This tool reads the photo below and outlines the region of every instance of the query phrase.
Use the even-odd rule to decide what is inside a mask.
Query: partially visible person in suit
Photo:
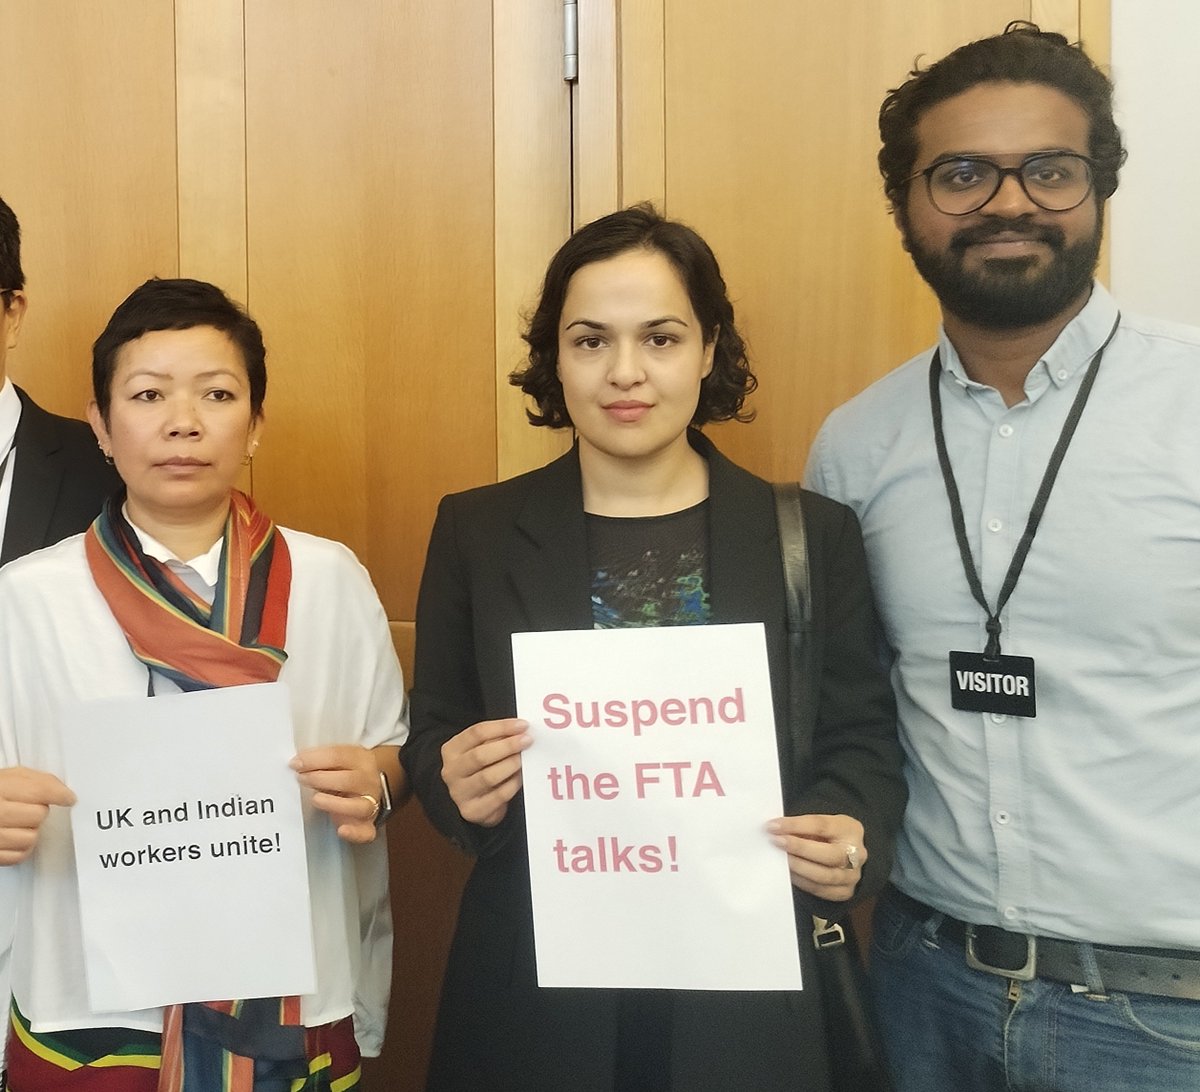
[[[0,199],[0,565],[86,529],[99,512],[105,498],[120,483],[115,469],[106,463],[87,423],[56,416],[41,409],[6,377],[7,353],[16,347],[27,305],[20,255],[20,226],[9,204]],[[7,1009],[9,994],[9,953],[13,924],[8,909],[15,901],[7,895],[8,874],[0,876],[0,1003]],[[3,1087],[4,1037],[0,1035],[0,1087]]]
[[[114,468],[106,464],[88,424],[46,413],[6,377],[7,353],[16,347],[27,305],[20,256],[20,227],[13,210],[0,198],[0,436],[0,565],[86,529],[99,511],[106,496],[115,489],[119,481]]]
[[[785,586],[772,488],[724,458],[699,429],[711,421],[745,419],[744,400],[755,384],[715,256],[697,233],[642,206],[612,214],[578,230],[552,259],[528,334],[529,364],[512,379],[536,400],[535,424],[575,430],[572,451],[530,474],[443,499],[432,535],[418,603],[411,731],[401,759],[434,826],[478,859],[463,898],[439,1010],[428,1088],[431,1092],[637,1092],[742,1088],[765,1092],[826,1092],[830,1074],[807,913],[839,915],[851,900],[880,889],[889,874],[893,839],[906,797],[890,692],[877,659],[873,611],[858,523],[846,508],[810,494],[804,498],[813,583],[815,716],[790,726]],[[522,783],[522,752],[533,742],[527,722],[516,719],[511,633],[657,624],[763,622],[771,668],[786,817],[761,816],[791,867],[805,989],[796,993],[542,988],[537,985]]]

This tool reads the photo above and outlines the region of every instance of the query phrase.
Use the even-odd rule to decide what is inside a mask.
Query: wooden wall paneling
[[[455,850],[427,821],[419,803],[412,799],[387,825],[395,935],[391,999],[388,1028],[381,1057],[364,1061],[364,1086],[389,1092],[419,1092],[424,1086],[441,983],[463,885],[470,871],[471,859]],[[411,678],[415,633],[412,622],[392,623],[392,637],[407,680]]]
[[[579,226],[613,210],[647,199],[662,208],[666,200],[664,90],[664,0],[641,0],[636,4],[622,4],[615,0],[579,0],[579,79],[575,94],[574,149],[575,226]]]
[[[495,242],[494,247],[497,478],[504,479],[541,465],[562,452],[571,441],[568,431],[530,427],[525,414],[526,399],[508,381],[508,374],[523,364],[527,347],[521,338],[526,318],[536,304],[546,264],[571,231],[571,89],[562,75],[562,29],[557,10],[540,0],[494,0],[493,45]]]
[[[1078,0],[1079,11],[1078,38],[1091,58],[1111,76],[1112,38],[1111,16],[1112,12],[1111,0]],[[1107,230],[1102,242],[1098,276],[1105,284],[1109,284],[1111,267],[1111,234]],[[1118,106],[1120,101],[1120,87],[1116,91]],[[1108,218],[1106,208],[1106,226]]]
[[[642,0],[637,4],[622,3],[619,14],[619,62],[618,66],[621,146],[619,187],[619,205],[623,207],[642,201],[650,201],[665,212],[667,189],[666,170],[664,0]]]
[[[1107,67],[1111,62],[1111,19],[1112,9],[1111,0],[1079,0],[1079,37],[1090,56],[1098,63]]]
[[[997,32],[1011,18],[1028,17],[1028,3],[999,0],[971,4],[899,5],[883,2],[833,6],[789,0],[761,1],[748,12],[717,0],[666,0],[666,173],[668,210],[705,233],[722,262],[762,385],[754,425],[717,428],[717,439],[739,460],[766,477],[798,477],[812,437],[828,411],[929,342],[938,319],[934,300],[913,271],[888,214],[875,164],[878,107],[886,91],[902,80],[919,54],[931,59],[974,37]]]
[[[19,347],[9,358],[11,374],[48,409],[79,417],[90,396],[90,346],[116,305],[140,282],[152,275],[174,276],[178,267],[174,85],[174,34],[171,8],[157,0],[97,0],[83,5],[69,0],[7,0],[0,42],[0,91],[5,105],[4,158],[0,192],[22,221],[23,258],[30,304]]]
[[[1056,31],[1065,35],[1072,41],[1077,41],[1080,36],[1080,0],[1031,0],[1029,18],[1043,30]]]
[[[579,227],[621,206],[621,125],[620,112],[623,100],[619,92],[619,0],[578,0],[579,41],[579,77],[574,89],[574,126],[575,138],[573,152],[574,226]]]
[[[501,451],[512,466],[523,458],[521,438],[498,448],[498,344],[511,348],[512,330],[499,320],[495,293],[503,292],[506,313],[528,288],[529,277],[565,232],[538,149],[518,190],[519,146],[493,153],[493,90],[513,95],[508,127],[529,104],[517,27],[498,17],[495,43],[507,76],[494,69],[492,12],[469,0],[399,6],[380,0],[357,4],[352,19],[333,0],[261,1],[246,8],[248,266],[250,306],[263,322],[274,362],[266,439],[255,467],[256,490],[280,520],[348,541],[368,566],[384,601],[401,654],[408,660],[416,591],[436,502],[444,493],[495,480]],[[415,802],[393,819],[389,832],[396,934],[391,1017],[383,1058],[363,1066],[368,1084],[398,1092],[423,1087],[435,1009],[457,902],[470,863],[432,830]],[[506,412],[519,417],[519,403],[505,390]],[[554,109],[538,107],[536,117],[551,118]],[[504,247],[503,284],[497,278]]]
[[[246,7],[247,160],[249,293],[252,310],[262,319],[274,363],[266,436],[255,465],[255,487],[277,519],[348,542],[371,571],[391,619],[411,619],[433,509],[442,493],[494,479],[496,462],[493,295],[492,110],[486,88],[491,86],[491,21],[469,0],[398,7],[383,0],[359,3],[350,19],[333,0],[262,0]]]
[[[178,141],[179,275],[215,283],[243,304],[247,300],[245,94],[243,0],[175,0],[176,102]]]
[[[377,146],[362,114],[370,93],[367,57],[372,29],[360,20],[327,19],[323,4],[256,2],[245,7],[245,41],[247,216],[247,303],[263,329],[268,352],[266,428],[254,467],[258,499],[278,522],[344,541],[368,564],[365,427],[367,411],[365,277],[368,224],[372,218],[364,183]]]
[[[245,134],[245,84],[243,0],[175,0],[175,24],[179,275],[215,283],[241,304],[247,301]],[[253,467],[243,470],[237,487],[253,494]]]

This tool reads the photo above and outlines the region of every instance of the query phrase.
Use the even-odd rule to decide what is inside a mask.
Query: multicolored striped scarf
[[[284,650],[292,566],[286,543],[271,521],[245,494],[234,490],[226,524],[214,602],[210,606],[166,566],[143,553],[137,535],[122,514],[123,492],[110,499],[85,536],[86,557],[94,580],[138,659],[187,691],[275,681],[286,658]]]
[[[163,1037],[156,1033],[123,1028],[85,1029],[35,1034],[13,1001],[8,1052],[9,1092],[159,1092]],[[273,1064],[257,1058],[253,1064],[256,1092],[357,1092],[361,1084],[361,1064],[351,1016],[332,1023],[304,1030],[306,1062],[299,1077],[280,1073]],[[223,1051],[209,1051],[203,1041],[188,1034],[183,1041],[189,1080],[205,1092],[229,1088],[236,1067],[247,1067],[247,1060]]]
[[[122,514],[123,494],[112,497],[85,536],[85,552],[93,579],[123,631],[134,655],[152,671],[171,679],[184,691],[276,681],[283,664],[291,577],[291,558],[284,538],[247,495],[234,490],[225,527],[214,599],[210,606],[164,564],[146,555],[134,530]],[[155,1056],[158,1092],[247,1092],[276,1085],[255,1080],[255,1071],[288,1081],[305,1078],[309,1071],[298,997],[176,1005],[165,1009],[160,1058]],[[26,1029],[31,1044],[37,1038]]]

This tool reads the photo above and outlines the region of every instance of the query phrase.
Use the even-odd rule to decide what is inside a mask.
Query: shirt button
[[[1001,520],[997,518],[994,518],[988,521],[987,526],[988,530],[994,533],[998,532],[1003,528],[1003,524]]]
[[[1011,921],[1016,919],[1019,913],[1018,909],[1010,906],[1005,908],[1003,911],[1003,915],[1005,919]]]
[[[997,713],[992,713],[990,716],[991,721],[996,724],[1000,724],[1006,722],[1006,715]]]
[[[1013,426],[1007,423],[1005,423],[999,426],[998,431],[999,435],[1004,438],[1008,438],[1012,436],[1014,431]]]
[[[1060,369],[1057,373],[1057,378],[1061,381],[1065,381],[1068,377],[1068,372],[1064,369]]]
[[[996,822],[1001,825],[1006,825],[1009,823],[1010,819],[1009,813],[1005,811],[1000,811],[996,813],[995,818]]]

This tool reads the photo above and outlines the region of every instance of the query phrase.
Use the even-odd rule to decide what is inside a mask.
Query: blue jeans
[[[966,967],[963,946],[938,934],[941,914],[924,921],[912,916],[884,895],[876,908],[869,972],[880,1028],[898,1092],[1200,1092],[1200,1002],[1140,994],[1075,992],[1070,985],[1037,979],[1010,990],[1010,980]]]

